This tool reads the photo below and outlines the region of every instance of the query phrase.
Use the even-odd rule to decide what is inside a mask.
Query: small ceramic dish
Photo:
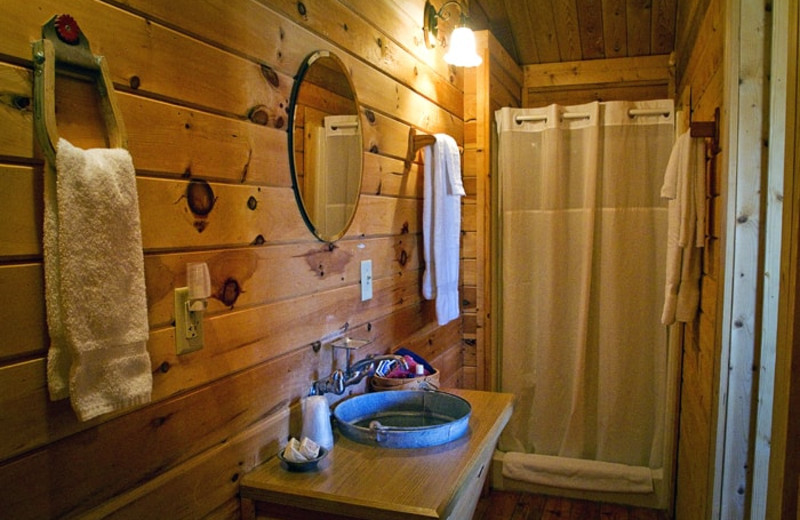
[[[318,457],[307,461],[299,462],[290,461],[284,458],[283,451],[282,449],[278,454],[278,458],[284,463],[286,468],[291,471],[302,472],[311,471],[316,469],[320,461],[325,458],[329,451],[320,445]]]

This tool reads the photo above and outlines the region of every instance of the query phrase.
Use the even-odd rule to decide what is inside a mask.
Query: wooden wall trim
[[[765,313],[765,333],[768,327],[774,331],[775,352],[774,365],[775,377],[773,414],[769,434],[770,449],[766,503],[764,519],[772,520],[797,518],[799,506],[797,487],[800,482],[800,459],[795,448],[800,428],[800,421],[792,411],[797,409],[800,390],[797,380],[799,355],[797,338],[800,321],[797,315],[798,287],[800,216],[800,169],[800,134],[797,130],[800,123],[798,104],[800,100],[800,85],[797,44],[800,37],[800,10],[795,2],[778,0],[773,7],[773,48],[774,62],[771,68],[773,81],[772,96],[770,151],[770,173],[780,168],[784,181],[781,186],[773,185],[769,191],[770,198],[782,193],[781,252],[779,258],[767,263],[767,272],[780,273],[779,277],[770,276],[772,284],[779,284],[777,295],[765,293],[765,307],[769,298],[776,307],[770,321]],[[773,144],[775,137],[778,145],[776,150]],[[773,229],[768,223],[767,234]],[[773,265],[775,261],[779,262],[777,268]]]
[[[707,189],[706,240],[703,255],[700,321],[687,328],[684,339],[677,477],[675,492],[675,518],[710,518],[714,483],[715,465],[717,410],[719,398],[720,344],[723,287],[722,252],[725,231],[727,171],[723,164],[724,154],[718,154],[707,162]],[[676,48],[676,76],[680,82],[677,86],[676,109],[681,111],[678,132],[688,129],[690,116],[693,121],[711,121],[717,108],[721,109],[723,126],[728,117],[723,92],[725,52],[723,34],[726,0],[711,0],[707,2],[678,5],[680,20],[687,20],[686,8],[697,9],[691,13],[691,21],[696,27],[690,28],[679,22],[678,27],[685,38],[687,30],[696,31],[695,37]]]
[[[778,379],[787,375],[777,366],[778,350],[787,346],[778,344],[780,331],[781,292],[787,289],[779,273],[791,270],[791,265],[781,268],[783,260],[782,243],[787,240],[786,248],[791,248],[793,239],[783,231],[784,221],[791,229],[791,220],[784,220],[784,211],[791,213],[793,201],[791,195],[784,205],[785,176],[792,176],[784,158],[793,156],[795,91],[786,88],[794,83],[794,77],[789,81],[790,68],[789,61],[796,60],[796,50],[790,42],[796,42],[796,19],[791,16],[795,10],[786,2],[779,0],[773,3],[770,41],[769,136],[767,187],[764,199],[766,207],[764,268],[762,305],[763,313],[760,341],[758,394],[754,440],[753,489],[750,518],[779,518],[776,512],[782,509],[781,503],[783,483],[783,458],[777,459],[771,455],[772,449],[781,454],[785,441],[785,430],[779,426],[785,423],[789,395],[788,381]],[[777,464],[780,470],[772,469],[772,464]],[[780,500],[770,508],[768,503]],[[789,167],[794,161],[788,160]],[[773,424],[778,428],[774,432]],[[775,392],[782,389],[786,392]]]
[[[524,81],[522,107],[545,106],[552,103],[575,104],[596,100],[603,101],[628,99],[632,100],[666,98],[674,92],[674,80],[670,55],[657,55],[642,57],[601,59],[586,61],[542,64],[524,66]]]
[[[769,28],[763,3],[744,0],[734,0],[728,3],[726,15],[726,38],[725,105],[729,112],[722,147],[727,166],[728,180],[724,258],[724,304],[721,325],[720,391],[718,405],[720,416],[717,433],[715,479],[712,507],[712,516],[732,520],[744,518],[746,505],[753,498],[751,432],[754,410],[753,397],[757,391],[758,372],[754,370],[757,331],[761,323],[760,305],[757,299],[761,286],[759,263],[763,237],[761,233],[761,182],[766,160],[764,122],[766,117],[765,96],[765,46]]]
[[[464,81],[465,115],[466,119],[464,169],[466,182],[473,186],[468,213],[472,216],[474,232],[469,234],[473,243],[465,257],[465,266],[469,266],[469,271],[465,270],[465,293],[473,298],[465,311],[464,342],[465,354],[464,359],[465,373],[476,389],[495,390],[495,375],[496,345],[493,339],[495,317],[492,312],[492,297],[494,289],[491,275],[493,263],[492,250],[492,179],[492,148],[494,111],[503,106],[520,106],[523,76],[522,69],[516,64],[491,33],[479,30],[476,34],[477,46],[484,61],[481,65],[466,72]]]
[[[524,76],[524,83],[527,88],[542,88],[549,87],[567,88],[576,86],[618,84],[645,83],[662,83],[669,80],[668,74],[670,58],[668,54],[660,55],[625,58],[617,58],[529,65],[523,66]]]

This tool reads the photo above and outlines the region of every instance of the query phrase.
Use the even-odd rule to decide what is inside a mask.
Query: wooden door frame
[[[725,213],[725,230],[722,247],[724,262],[719,333],[717,422],[711,510],[713,519],[737,520],[746,518],[746,511],[754,494],[751,468],[753,463],[753,427],[756,410],[754,398],[760,374],[752,368],[756,365],[761,322],[762,261],[764,248],[762,186],[762,177],[766,164],[765,100],[766,56],[769,28],[764,1],[740,0],[726,0],[725,5],[725,49],[722,140],[723,166],[727,187],[723,192]]]
[[[800,310],[797,305],[800,294],[800,175],[800,114],[797,109],[800,95],[797,60],[800,12],[794,0],[773,0],[771,16],[762,1],[730,0],[726,7],[726,108],[728,112],[726,147],[728,189],[723,310],[721,334],[719,406],[712,517],[728,519],[750,518],[781,519],[798,518],[798,479],[800,455],[793,447],[800,437],[800,421],[789,418],[789,411],[800,405],[800,391],[791,376],[799,370],[800,348],[794,340],[800,337]],[[741,242],[757,245],[762,256],[742,251]],[[770,60],[768,88],[764,56],[767,49]],[[769,89],[769,113],[762,101]],[[766,151],[759,140],[770,143]],[[764,224],[752,220],[764,217]]]
[[[774,371],[773,404],[759,409],[754,482],[768,482],[764,499],[759,495],[752,501],[751,518],[782,519],[798,518],[798,479],[800,468],[800,454],[796,448],[800,431],[800,420],[790,418],[790,411],[800,405],[800,388],[792,380],[792,374],[798,372],[797,364],[800,360],[800,347],[795,339],[800,338],[800,310],[797,305],[800,289],[798,285],[800,266],[800,152],[800,111],[800,69],[798,65],[800,33],[800,9],[793,0],[776,0],[773,5],[772,74],[770,156],[768,203],[775,206],[773,223],[767,222],[768,242],[766,268],[780,275],[771,277],[772,292],[765,292],[765,334],[762,341],[762,366],[772,360]],[[773,241],[768,238],[771,232],[776,234]],[[767,324],[768,312],[772,312],[772,318]],[[759,403],[768,401],[760,395]],[[768,210],[768,219],[773,213]]]

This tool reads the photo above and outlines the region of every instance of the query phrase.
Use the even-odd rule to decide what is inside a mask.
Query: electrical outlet
[[[365,260],[360,263],[361,271],[361,301],[365,301],[371,299],[373,295],[373,289],[372,285],[373,281],[372,276],[372,265],[371,260]]]
[[[204,343],[203,312],[190,312],[187,307],[189,296],[188,288],[177,288],[174,293],[175,333],[176,351],[178,355],[196,351],[202,349]]]

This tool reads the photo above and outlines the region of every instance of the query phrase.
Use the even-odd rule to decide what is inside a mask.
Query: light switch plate
[[[371,299],[373,295],[372,278],[372,264],[371,260],[365,260],[360,263],[361,269],[361,301],[365,301]]]

